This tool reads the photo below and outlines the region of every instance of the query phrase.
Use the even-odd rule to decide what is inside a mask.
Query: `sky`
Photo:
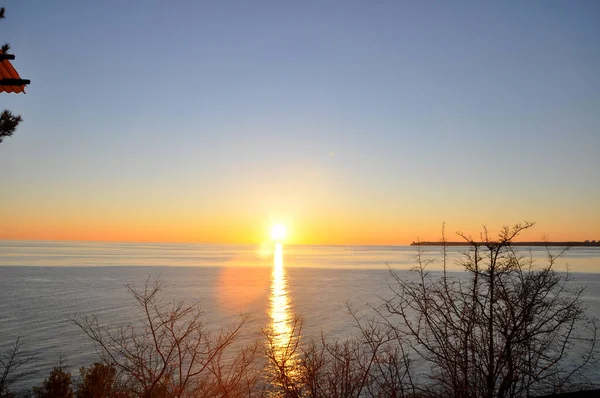
[[[484,224],[492,231],[525,220],[538,223],[521,239],[600,240],[600,3],[596,1],[454,1],[304,1],[300,2],[226,1],[162,1],[46,2],[5,0],[6,19],[0,23],[1,39],[10,43],[16,58],[12,63],[23,78],[32,80],[26,95],[1,94],[2,106],[24,117],[15,134],[0,144],[0,239],[19,239],[239,243],[260,243],[268,234],[268,226],[277,221],[287,225],[289,243],[324,244],[405,244],[415,240],[438,240],[443,222],[450,241],[457,230],[476,236]]]

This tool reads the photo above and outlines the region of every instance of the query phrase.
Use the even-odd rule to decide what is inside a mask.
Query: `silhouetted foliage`
[[[244,316],[232,326],[214,335],[207,331],[201,320],[201,312],[198,304],[187,304],[183,301],[175,303],[163,303],[159,296],[162,286],[158,280],[152,283],[148,280],[143,288],[139,291],[132,287],[128,287],[142,313],[139,325],[132,324],[120,327],[103,327],[96,315],[73,320],[95,343],[105,362],[117,368],[119,380],[133,394],[138,397],[227,396],[247,395],[255,388],[260,374],[253,366],[257,358],[258,350],[257,344],[236,351],[232,350],[232,345],[237,341],[248,318]]]
[[[4,110],[0,115],[0,144],[5,137],[10,137],[14,132],[21,121],[23,120],[21,116],[12,114],[12,112],[8,110]]]
[[[9,43],[6,43],[1,47],[2,53],[5,53],[9,51],[10,49],[11,48]],[[0,20],[6,19],[5,18],[5,11],[6,11],[4,7],[1,7],[0,10]]]
[[[22,343],[18,337],[12,347],[0,356],[0,398],[4,398],[12,396],[10,389],[17,381],[31,374],[31,372],[22,370],[26,364],[37,359],[37,356],[25,354],[22,349]]]
[[[126,389],[121,390],[117,382],[117,372],[114,366],[96,362],[90,368],[80,367],[80,377],[78,381],[75,397],[79,398],[92,398],[127,397]]]
[[[339,340],[327,341],[326,336],[321,336],[321,340],[302,341],[301,334],[302,324],[297,318],[291,326],[289,338],[281,345],[281,338],[277,342],[271,329],[264,330],[267,341],[266,355],[269,362],[266,373],[268,389],[273,396],[293,398],[306,397],[361,397],[365,396],[378,397],[416,397],[414,387],[410,378],[410,361],[403,351],[403,347],[395,344],[394,336],[389,334],[389,328],[373,321],[363,322],[356,317],[354,312],[349,306],[349,310],[355,320],[361,335]]]
[[[452,397],[522,397],[544,393],[563,391],[585,381],[575,379],[584,367],[593,363],[596,355],[596,325],[586,316],[580,300],[582,289],[571,291],[568,283],[571,277],[555,272],[554,267],[558,256],[548,252],[548,263],[537,267],[532,258],[519,255],[510,245],[513,239],[534,224],[527,223],[503,228],[497,239],[492,239],[485,228],[479,243],[461,233],[470,248],[459,261],[467,275],[450,275],[447,271],[447,261],[445,247],[442,256],[443,274],[427,271],[429,262],[419,249],[416,267],[409,278],[396,272],[392,272],[393,281],[390,285],[393,295],[379,310],[383,320],[398,338],[430,367],[429,382],[421,385],[421,390],[433,395]],[[574,347],[584,351],[578,355],[572,355]]]
[[[43,382],[41,386],[32,388],[35,398],[74,398],[72,383],[71,373],[63,369],[61,365],[53,368],[48,377]]]

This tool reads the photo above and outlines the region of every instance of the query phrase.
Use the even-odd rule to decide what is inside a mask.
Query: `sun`
[[[270,231],[271,238],[273,241],[280,242],[284,240],[286,236],[287,232],[287,231],[286,227],[282,224],[278,223],[271,226]]]

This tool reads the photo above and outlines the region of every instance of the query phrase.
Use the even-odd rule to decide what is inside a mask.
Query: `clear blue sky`
[[[34,238],[231,241],[251,241],[262,220],[282,219],[294,225],[299,241],[404,243],[418,237],[437,238],[441,221],[447,221],[451,230],[476,228],[483,223],[495,227],[525,219],[538,221],[537,234],[547,233],[555,239],[600,239],[600,1],[443,2],[439,1],[317,1],[313,2],[113,1],[5,1],[7,19],[0,23],[1,39],[10,42],[17,59],[12,63],[23,77],[33,80],[25,95],[2,95],[2,106],[22,115],[25,120],[13,137],[0,144],[0,220],[0,238]]]

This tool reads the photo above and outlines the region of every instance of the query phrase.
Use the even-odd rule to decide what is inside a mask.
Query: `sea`
[[[128,287],[138,289],[158,279],[162,284],[160,296],[164,302],[199,302],[203,312],[202,319],[207,328],[215,333],[240,319],[245,314],[250,317],[243,330],[242,343],[260,340],[265,329],[297,318],[302,319],[302,339],[320,338],[341,339],[357,334],[356,320],[348,313],[351,306],[361,320],[376,316],[373,308],[391,295],[391,271],[408,278],[410,269],[416,265],[417,248],[413,246],[306,246],[278,244],[242,245],[21,241],[0,241],[0,355],[8,351],[18,338],[25,355],[34,354],[38,358],[22,368],[29,373],[14,388],[28,389],[37,384],[60,362],[76,375],[79,367],[87,366],[99,359],[94,344],[73,321],[96,315],[102,325],[122,325],[139,319],[140,315]],[[600,318],[600,247],[576,247],[565,251],[556,264],[556,271],[569,272],[572,288],[586,287],[581,298],[590,316]],[[433,273],[442,269],[441,247],[421,247],[421,259],[432,259],[428,266]],[[547,262],[548,250],[542,247],[523,248],[518,251],[541,266]],[[447,253],[447,268],[460,276],[461,269],[457,262],[466,247],[449,247]],[[550,248],[550,252],[558,252],[562,248]],[[600,371],[596,371],[597,377],[600,384]]]

